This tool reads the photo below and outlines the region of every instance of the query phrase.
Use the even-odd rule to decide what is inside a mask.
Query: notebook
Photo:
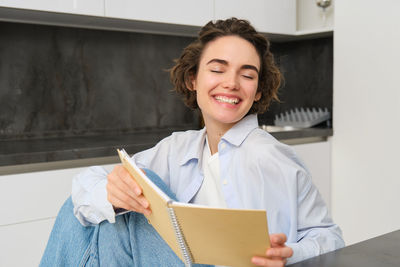
[[[118,150],[122,164],[141,187],[144,195],[150,204],[152,212],[147,218],[150,223],[186,266],[190,266],[195,263],[202,264],[236,266],[254,266],[251,262],[252,256],[263,256],[270,245],[268,232],[266,211],[258,210],[215,208],[204,206],[173,201],[146,176],[124,150]]]

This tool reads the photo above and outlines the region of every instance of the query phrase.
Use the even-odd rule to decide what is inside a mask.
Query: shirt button
[[[228,183],[227,179],[224,179],[223,182],[224,185],[227,185]]]
[[[227,144],[223,143],[221,145],[221,149],[225,149],[226,145]]]

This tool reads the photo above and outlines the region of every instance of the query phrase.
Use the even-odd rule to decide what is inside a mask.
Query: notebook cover
[[[172,206],[179,221],[183,234],[190,249],[194,262],[202,264],[237,266],[256,266],[251,263],[251,258],[256,255],[263,256],[270,245],[267,225],[266,212],[263,210],[245,210],[229,209],[189,207],[185,205],[177,204],[172,203]]]
[[[170,217],[167,208],[168,207],[167,200],[165,199],[152,187],[150,179],[145,176],[143,172],[134,168],[129,160],[124,158],[122,152],[118,150],[119,155],[121,159],[123,165],[140,186],[143,190],[143,194],[150,204],[150,208],[153,212],[148,216],[145,215],[149,222],[180,259],[184,261],[182,254],[175,235],[175,231],[170,219]]]

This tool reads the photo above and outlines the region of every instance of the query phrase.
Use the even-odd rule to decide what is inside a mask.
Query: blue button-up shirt
[[[304,165],[298,158],[292,148],[278,141],[265,131],[259,128],[256,115],[248,115],[229,130],[221,139],[218,145],[222,193],[229,208],[264,209],[267,213],[268,228],[271,233],[285,233],[287,237],[287,245],[293,248],[294,254],[287,263],[292,263],[336,249],[344,246],[340,228],[331,220],[326,206],[317,189],[313,184],[309,173]],[[132,156],[139,167],[151,169],[158,174],[176,195],[181,202],[190,202],[199,190],[203,181],[202,160],[202,155],[205,143],[206,128],[198,131],[177,132],[159,142],[155,147],[136,154]],[[107,201],[105,185],[107,172],[99,167],[92,167],[74,177],[72,197],[75,206],[74,211],[76,216],[84,225],[95,224],[106,219],[111,222],[115,222],[115,214],[111,204]]]

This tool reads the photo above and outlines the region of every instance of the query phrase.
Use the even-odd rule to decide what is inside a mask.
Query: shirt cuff
[[[99,217],[96,221],[96,223],[100,223],[100,222],[105,219],[109,221],[107,222],[114,223],[115,223],[115,217],[116,215],[113,208],[111,204],[107,199],[107,193],[106,186],[107,180],[103,180],[98,183],[97,183],[93,192],[93,198],[91,202],[94,207],[94,211],[98,211],[100,216]],[[96,213],[92,215],[94,215],[98,212],[93,212]]]
[[[117,216],[122,215],[127,213],[131,211],[121,208],[116,208],[115,210],[114,208],[115,216]]]
[[[313,243],[308,240],[303,240],[303,241],[296,243],[286,243],[286,245],[292,248],[293,252],[293,256],[289,258],[288,257],[287,264],[291,264],[313,257],[319,255],[318,249],[317,248],[313,249],[315,246]],[[306,242],[309,244],[304,244],[304,242]]]

